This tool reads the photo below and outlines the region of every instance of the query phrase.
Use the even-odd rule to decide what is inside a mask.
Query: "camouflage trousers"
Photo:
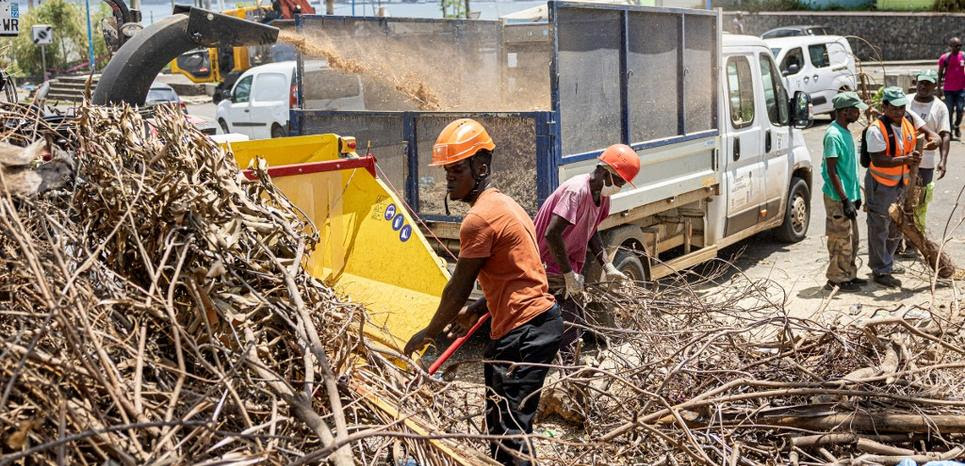
[[[857,269],[856,260],[859,243],[858,225],[856,220],[847,218],[843,211],[843,204],[839,201],[835,201],[825,194],[824,199],[826,214],[826,226],[827,244],[829,255],[829,262],[826,276],[829,281],[835,283],[841,283],[849,281],[857,277]]]

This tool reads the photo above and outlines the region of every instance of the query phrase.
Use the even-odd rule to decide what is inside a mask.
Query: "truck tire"
[[[287,133],[284,128],[277,124],[273,124],[271,128],[271,138],[277,138],[286,137]]]
[[[636,282],[646,282],[650,281],[649,274],[639,256],[631,250],[621,248],[615,254],[613,263],[615,267]]]
[[[805,237],[809,226],[810,214],[810,202],[811,198],[810,191],[805,181],[800,178],[794,177],[791,182],[783,224],[777,228],[776,233],[777,237],[782,241],[790,243],[794,243],[802,241]]]
[[[223,133],[226,134],[230,133],[230,130],[225,120],[224,119],[220,119],[219,118],[218,123]]]

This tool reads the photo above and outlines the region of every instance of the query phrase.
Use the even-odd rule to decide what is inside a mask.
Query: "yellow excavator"
[[[170,64],[171,72],[182,74],[195,83],[201,84],[208,83],[230,88],[239,75],[251,67],[270,62],[293,59],[294,49],[281,45],[259,44],[248,46],[222,47],[200,47],[180,54]],[[247,6],[223,11],[223,15],[253,22],[266,24],[279,20],[292,20],[295,14],[314,14],[315,10],[307,0],[273,0],[271,6]]]

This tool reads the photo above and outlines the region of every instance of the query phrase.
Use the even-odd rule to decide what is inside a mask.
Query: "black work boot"
[[[825,290],[831,290],[837,287],[840,291],[845,292],[851,292],[860,291],[860,286],[852,280],[847,281],[838,283],[833,282],[829,280],[824,287]]]
[[[874,274],[873,278],[875,282],[883,286],[891,288],[900,288],[902,284],[900,280],[894,277],[890,274]]]

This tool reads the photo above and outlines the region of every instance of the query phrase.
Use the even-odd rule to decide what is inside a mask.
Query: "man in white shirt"
[[[939,180],[945,176],[951,136],[951,131],[947,107],[936,97],[937,85],[937,75],[933,70],[921,71],[917,76],[916,93],[909,97],[908,111],[920,116],[926,123],[925,127],[938,134],[940,138],[939,149],[925,150],[920,164],[918,181],[923,190],[923,196],[915,213],[918,226],[923,229],[925,225],[925,214],[934,190],[933,182],[936,175]]]
[[[904,271],[894,264],[894,257],[901,235],[888,213],[889,206],[898,201],[910,181],[908,166],[921,160],[921,154],[915,150],[917,131],[925,132],[928,143],[927,149],[935,149],[938,144],[938,135],[925,126],[925,121],[915,113],[905,111],[909,100],[900,87],[888,87],[883,90],[882,105],[882,116],[870,124],[865,134],[866,148],[871,160],[865,179],[865,197],[867,201],[868,217],[869,266],[872,270],[874,281],[886,287],[899,288],[902,282],[892,276]]]

